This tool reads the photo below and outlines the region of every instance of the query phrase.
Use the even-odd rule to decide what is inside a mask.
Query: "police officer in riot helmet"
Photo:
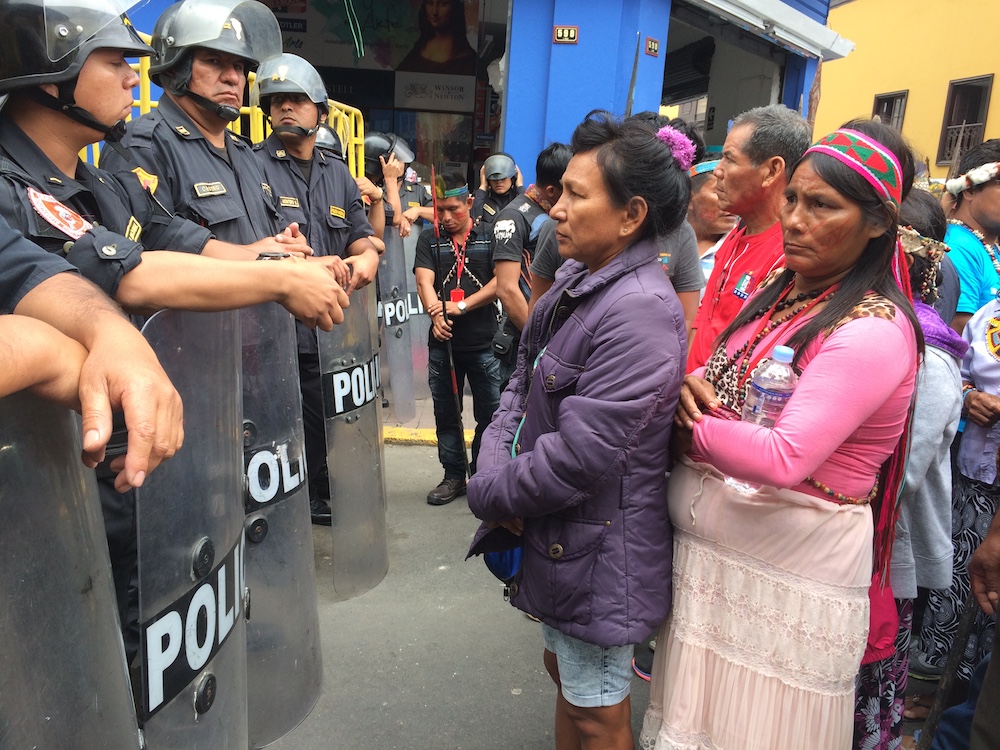
[[[271,124],[273,133],[255,148],[267,180],[287,217],[297,223],[317,256],[329,256],[337,262],[334,267],[349,292],[373,282],[379,266],[379,253],[385,249],[380,239],[371,238],[382,233],[385,222],[382,191],[366,178],[354,179],[342,158],[332,158],[329,151],[320,147],[317,139],[322,130],[333,133],[325,124],[328,117],[328,99],[322,79],[313,66],[297,55],[286,53],[260,64],[250,100],[260,105]],[[310,510],[313,523],[327,525],[331,522],[329,481],[327,471],[327,449],[319,357],[315,333],[300,325],[297,329],[299,371],[309,479]],[[362,196],[368,197],[372,213],[366,218]]]
[[[78,10],[64,5],[56,11],[43,2],[0,5],[0,92],[9,96],[0,116],[0,184],[0,214],[16,229],[49,252],[64,256],[80,273],[136,315],[170,307],[203,310],[230,309],[283,298],[291,310],[299,304],[292,291],[308,278],[307,290],[322,291],[326,301],[297,313],[329,327],[343,318],[337,287],[324,269],[278,268],[278,264],[226,263],[197,255],[213,244],[225,249],[205,227],[169,213],[153,199],[132,173],[119,178],[80,161],[78,153],[103,137],[113,145],[103,155],[113,154],[116,125],[131,111],[132,89],[139,79],[125,60],[125,55],[149,55],[152,50],[140,41],[131,25],[111,0],[90,0]],[[118,476],[115,462],[103,462],[97,469],[115,582],[129,654],[138,649],[135,612],[135,500],[129,489],[144,482],[132,460],[125,475]],[[150,469],[160,457],[176,452],[183,431],[179,421],[165,437],[157,425]],[[117,442],[131,444],[141,440],[145,431],[123,430],[134,425],[126,408],[124,424],[118,423]],[[70,308],[75,297],[68,292],[54,303]],[[138,331],[118,335],[124,351]],[[156,388],[149,388],[154,402],[160,397]],[[143,361],[142,352],[134,352],[137,363]],[[182,249],[187,252],[143,252]]]
[[[154,196],[170,210],[207,226],[221,241],[251,246],[227,257],[257,258],[260,252],[277,251],[311,253],[296,225],[285,222],[261,173],[249,141],[227,130],[227,125],[239,117],[249,73],[264,59],[279,55],[281,50],[280,30],[271,10],[255,0],[184,0],[168,7],[156,22],[151,42],[155,53],[150,69],[150,79],[165,89],[157,109],[129,123],[122,141],[129,149],[130,158],[110,153],[104,166],[116,172],[133,171],[158,185]]]
[[[365,174],[377,185],[382,186],[386,202],[386,226],[395,226],[403,238],[410,236],[412,224],[419,220],[429,221],[434,217],[430,196],[421,186],[403,180],[408,167],[415,159],[414,152],[402,138],[392,133],[371,132],[365,136]]]
[[[494,154],[487,158],[480,170],[480,184],[475,193],[472,214],[473,219],[476,224],[483,227],[485,231],[489,231],[498,212],[509,204],[512,200],[523,192],[523,177],[513,158],[508,154],[502,152]]]

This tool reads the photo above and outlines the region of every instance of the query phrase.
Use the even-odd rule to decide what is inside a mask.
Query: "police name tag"
[[[194,184],[195,195],[200,198],[222,195],[227,193],[227,189],[222,182],[213,182],[211,183],[203,182]]]
[[[482,209],[491,215],[495,215],[497,212],[493,207],[487,204],[484,204]]]
[[[330,215],[341,219],[345,218],[346,214],[344,209],[340,207],[334,206],[330,206]]]
[[[294,197],[280,196],[280,206],[283,207],[300,208],[300,203],[298,199]]]

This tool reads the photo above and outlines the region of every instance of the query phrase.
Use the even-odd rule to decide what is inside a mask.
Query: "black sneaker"
[[[463,478],[446,478],[445,477],[439,485],[428,493],[427,498],[427,504],[437,506],[448,504],[458,497],[465,494],[466,490],[466,480]]]
[[[332,522],[332,518],[330,506],[322,500],[318,499],[310,499],[310,506],[311,521],[313,525],[331,526]]]
[[[635,646],[632,664],[635,674],[645,681],[650,682],[655,644],[655,634],[643,642]]]

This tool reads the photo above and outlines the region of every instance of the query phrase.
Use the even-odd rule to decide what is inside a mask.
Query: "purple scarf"
[[[926,344],[941,349],[954,357],[961,362],[969,346],[966,341],[946,324],[934,308],[918,300],[914,300],[914,307],[918,321],[922,330]]]

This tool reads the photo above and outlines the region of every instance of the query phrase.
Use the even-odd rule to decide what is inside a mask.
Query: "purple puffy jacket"
[[[578,262],[565,262],[551,289],[539,301],[525,327],[515,371],[481,443],[477,472],[468,484],[469,507],[483,521],[524,518],[524,559],[511,592],[511,603],[566,634],[603,647],[640,643],[664,620],[670,606],[672,538],[667,505],[668,442],[684,370],[686,344],[683,310],[659,262],[657,244],[646,240],[629,247],[592,275]],[[491,545],[485,522],[474,539],[472,554]],[[510,451],[523,413],[525,417],[513,459]]]

